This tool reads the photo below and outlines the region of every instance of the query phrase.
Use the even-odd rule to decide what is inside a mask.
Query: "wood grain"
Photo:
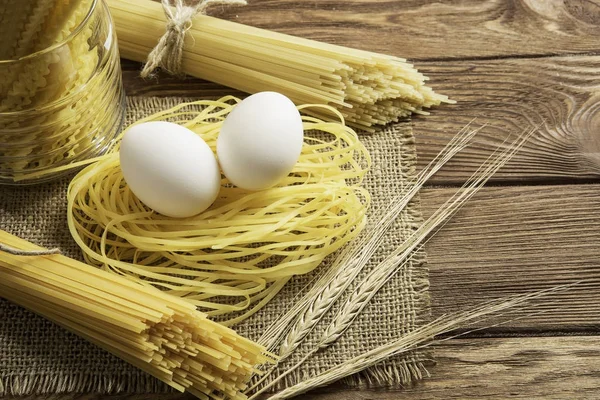
[[[458,101],[457,105],[448,105],[435,109],[431,116],[413,118],[419,158],[422,166],[438,153],[452,135],[474,119],[474,126],[487,125],[478,137],[477,143],[457,156],[433,181],[438,184],[459,183],[465,180],[474,168],[489,156],[491,150],[510,135],[516,135],[527,129],[538,127],[534,136],[522,151],[496,176],[495,181],[543,181],[574,178],[587,179],[600,177],[600,67],[600,57],[557,57],[492,61],[460,61],[449,63],[422,64],[420,69],[431,77],[432,87]]]
[[[435,236],[426,244],[430,273],[433,315],[467,309],[489,300],[580,281],[586,281],[566,291],[554,294],[537,302],[544,307],[511,314],[511,318],[544,309],[544,314],[527,317],[504,326],[501,329],[515,328],[538,331],[590,329],[600,332],[600,253],[597,248],[600,238],[600,184],[582,185],[504,187],[484,188]],[[422,209],[425,216],[429,215],[451,196],[455,189],[441,188],[423,190],[421,196]]]
[[[600,388],[600,352],[598,348],[600,337],[549,337],[547,338],[522,338],[516,339],[506,338],[470,340],[452,340],[435,347],[437,365],[431,369],[432,377],[400,393],[372,397],[380,399],[493,399],[517,398],[526,399],[597,399]],[[357,394],[356,399],[366,398]],[[317,399],[325,400],[326,396]]]
[[[348,390],[336,385],[297,397],[298,400],[365,400],[369,399],[388,400],[411,400],[482,399],[503,399],[507,398],[532,399],[597,399],[600,388],[600,337],[571,336],[567,337],[506,338],[471,339],[467,340],[454,339],[435,346],[437,365],[430,368],[431,377],[410,387],[397,391],[369,390]],[[118,395],[110,396],[90,394],[67,394],[47,396],[3,397],[4,400],[152,400],[192,400],[193,396],[180,394],[134,395]]]
[[[492,57],[502,57],[518,55],[538,55],[600,52],[600,43],[596,40],[600,32],[600,2],[596,0],[518,0],[511,1],[489,0],[472,0],[433,2],[414,0],[322,0],[316,1],[263,0],[250,2],[248,6],[241,8],[234,7],[212,8],[211,15],[271,30],[352,47],[391,54],[416,60]]]

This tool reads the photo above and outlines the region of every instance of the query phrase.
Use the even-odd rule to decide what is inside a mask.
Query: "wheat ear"
[[[423,185],[447,162],[457,153],[466,147],[475,135],[481,128],[470,130],[470,123],[463,128],[427,166],[417,177],[414,183],[410,183],[402,192],[391,201],[389,206],[375,216],[376,222],[373,229],[363,234],[361,238],[345,248],[336,258],[327,272],[293,307],[263,334],[259,342],[273,351],[281,335],[287,333],[286,339],[279,350],[280,355],[283,359],[289,356],[297,347],[304,338],[315,326],[352,281],[360,272],[381,243],[383,236],[400,213]],[[278,365],[275,365],[246,391],[252,391],[271,375]],[[297,322],[292,326],[294,318]]]
[[[471,176],[465,185],[446,202],[400,246],[375,268],[369,274],[359,285],[335,316],[332,322],[325,331],[319,345],[320,349],[327,347],[337,340],[352,323],[372,298],[397,271],[407,266],[410,256],[417,246],[421,246],[424,240],[433,237],[467,201],[471,199],[499,169],[505,165],[523,146],[535,131],[534,129],[524,133],[515,140],[508,150],[501,153],[496,157],[488,161]]]
[[[582,283],[577,282],[572,284],[564,285],[531,293],[513,296],[495,301],[488,302],[471,310],[444,315],[431,322],[416,329],[400,338],[345,362],[322,373],[315,377],[305,380],[270,397],[269,400],[281,400],[290,398],[364,370],[389,358],[416,349],[428,347],[434,344],[470,333],[469,331],[439,340],[431,340],[436,336],[448,333],[462,327],[482,322],[493,317],[503,316],[504,311],[514,309],[515,307],[531,305],[531,301],[569,288]],[[513,318],[512,321],[520,318]],[[497,326],[503,323],[492,325]]]
[[[463,128],[427,166],[417,177],[414,183],[409,184],[400,194],[393,199],[388,207],[380,212],[373,229],[344,249],[334,261],[331,267],[295,305],[263,334],[259,342],[271,350],[275,347],[280,337],[287,332],[287,336],[279,350],[281,360],[287,358],[297,347],[304,338],[315,326],[352,281],[360,272],[381,243],[383,236],[400,213],[423,185],[447,162],[457,153],[466,147],[473,137],[481,128],[470,130],[470,124]],[[262,378],[246,391],[251,391],[259,385],[276,369],[276,365],[260,377]],[[292,326],[293,319],[297,322]]]
[[[469,125],[462,129],[416,178],[415,182],[410,184],[397,196],[391,201],[389,206],[375,216],[376,221],[373,225],[373,229],[362,234],[360,238],[349,245],[338,255],[327,272],[293,307],[263,334],[259,342],[273,351],[282,334],[288,333],[278,353],[285,356],[292,352],[311,329],[312,322],[322,313],[324,305],[329,305],[337,299],[336,294],[340,293],[362,269],[379,245],[385,233],[394,222],[397,217],[423,185],[448,161],[457,153],[466,147],[471,139],[481,128],[472,131]],[[290,329],[292,320],[296,320],[296,324]]]
[[[304,363],[310,356],[334,343],[350,326],[355,319],[378,291],[398,270],[406,267],[414,250],[423,243],[424,239],[429,239],[443,227],[447,222],[495,173],[499,169],[507,163],[514,155],[524,145],[535,130],[521,134],[508,149],[496,155],[499,151],[499,148],[478,169],[456,193],[449,199],[433,214],[405,241],[369,273],[339,310],[331,323],[326,329],[317,346],[310,351],[297,363],[275,379],[255,393],[252,398],[264,392]]]

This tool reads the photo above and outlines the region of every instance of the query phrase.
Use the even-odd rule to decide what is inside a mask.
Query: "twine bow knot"
[[[211,5],[221,4],[224,5],[247,5],[246,0],[202,0],[194,5],[185,5],[184,0],[174,0],[174,8],[170,6],[170,0],[162,0],[161,3],[163,7],[167,20],[166,32],[161,38],[156,46],[149,54],[145,65],[141,73],[144,78],[152,75],[155,69],[159,68],[173,75],[183,75],[182,66],[182,61],[184,41],[186,32],[192,27],[192,18],[198,14],[205,14],[207,8]]]

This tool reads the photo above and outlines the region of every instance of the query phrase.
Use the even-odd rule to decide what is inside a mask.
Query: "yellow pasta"
[[[114,32],[110,29],[107,10],[101,1],[90,0],[30,1],[25,4],[35,4],[25,23],[13,27],[17,32],[7,61],[0,63],[0,182],[7,183],[22,180],[25,174],[32,181],[40,177],[49,178],[43,174],[49,169],[93,156],[103,151],[121,126],[123,112],[123,99],[118,54],[114,41]]]
[[[233,186],[223,177],[219,198],[208,210],[192,218],[178,219],[165,217],[145,207],[130,191],[121,174],[117,152],[118,144],[106,155],[95,160],[73,179],[68,190],[68,220],[72,235],[83,250],[86,261],[138,281],[142,280],[185,299],[204,310],[211,316],[223,315],[222,323],[232,324],[250,316],[271,299],[292,276],[312,271],[330,254],[355,237],[364,226],[369,194],[359,185],[370,164],[369,156],[353,130],[341,123],[327,122],[304,116],[305,140],[301,156],[294,170],[277,187],[257,192],[248,192]],[[214,151],[220,124],[238,100],[231,96],[217,101],[201,101],[181,105],[137,122],[156,120],[177,121],[200,135]],[[323,106],[302,106],[302,111]]]
[[[40,251],[39,247],[0,230],[0,244],[4,245],[4,250],[0,250],[0,295],[60,325],[152,375],[180,391],[187,391],[202,399],[247,399],[243,392],[250,377],[256,370],[257,365],[273,361],[274,357],[265,353],[264,347],[238,335],[232,330],[210,320],[189,303],[151,287],[141,285],[61,255],[16,255],[6,250]]]
[[[383,125],[415,113],[427,114],[423,109],[446,102],[453,103],[446,96],[438,94],[425,84],[426,78],[404,59],[300,38],[198,14],[186,32],[182,68],[185,73],[251,93],[269,90],[283,93],[297,104],[310,103],[322,103],[336,107],[344,116],[349,124],[368,131],[373,131],[375,125]],[[123,57],[138,61],[146,61],[149,54],[165,31],[167,21],[160,3],[147,0],[107,0],[113,16],[119,39],[119,49]],[[320,118],[336,118],[322,108],[307,111]]]

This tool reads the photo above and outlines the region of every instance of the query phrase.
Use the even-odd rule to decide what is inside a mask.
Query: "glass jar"
[[[49,180],[69,172],[67,166],[103,153],[118,134],[123,120],[125,105],[117,42],[108,7],[103,0],[81,0],[73,2],[57,2],[53,0],[33,0],[36,4],[31,6],[37,13],[44,2],[48,3],[45,18],[30,11],[28,23],[8,28],[22,30],[18,40],[13,40],[0,49],[0,109],[0,183],[7,184],[36,183]]]

